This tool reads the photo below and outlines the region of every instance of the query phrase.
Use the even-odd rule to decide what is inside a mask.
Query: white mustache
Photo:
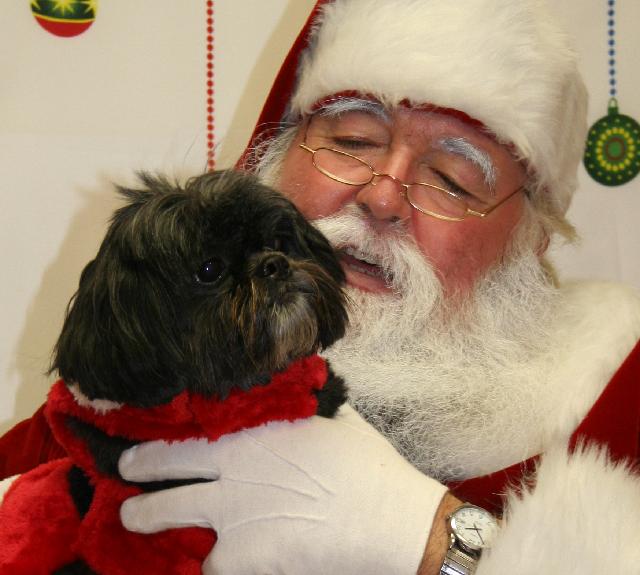
[[[394,294],[371,294],[352,288],[348,291],[354,306],[347,335],[326,352],[336,371],[345,377],[350,391],[350,402],[416,466],[429,475],[443,479],[457,479],[498,469],[535,451],[535,423],[549,406],[538,397],[544,390],[545,377],[539,364],[525,369],[531,357],[546,353],[557,295],[542,271],[539,260],[532,250],[525,250],[510,262],[488,273],[460,306],[450,306],[442,296],[440,284],[426,259],[410,240],[377,234],[357,212],[351,209],[346,213],[321,221],[319,226],[336,245],[355,245],[357,249],[383,263],[393,279]],[[491,460],[490,453],[499,454],[504,460]]]
[[[408,296],[423,282],[426,275],[430,291],[437,286],[440,292],[440,284],[435,273],[402,222],[398,222],[388,225],[384,232],[374,229],[363,210],[355,204],[348,204],[337,213],[315,221],[315,225],[329,240],[334,247],[364,262],[378,266],[389,287],[397,294]],[[423,299],[423,306],[428,303]]]

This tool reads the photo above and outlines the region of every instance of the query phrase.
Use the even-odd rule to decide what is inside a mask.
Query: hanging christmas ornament
[[[98,0],[31,0],[31,10],[37,22],[47,31],[57,36],[66,37],[76,36],[87,30],[93,23],[96,16]]]
[[[640,143],[640,125],[634,119],[618,112],[617,92],[615,25],[615,0],[608,0],[608,45],[609,67],[609,95],[608,114],[594,123],[588,132],[584,163],[587,171],[592,178],[603,185],[615,186],[630,182],[640,171],[640,157],[638,150]]]

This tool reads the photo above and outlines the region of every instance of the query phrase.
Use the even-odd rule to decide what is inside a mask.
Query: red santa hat
[[[577,67],[576,53],[542,0],[319,0],[293,46],[278,75],[258,122],[251,142],[261,140],[270,129],[285,119],[291,120],[311,111],[317,102],[335,94],[358,92],[377,99],[390,106],[406,103],[410,105],[429,105],[459,111],[484,125],[499,141],[510,145],[532,170],[537,192],[544,190],[544,201],[553,213],[563,215],[568,208],[576,185],[576,176],[586,136],[586,91]]]

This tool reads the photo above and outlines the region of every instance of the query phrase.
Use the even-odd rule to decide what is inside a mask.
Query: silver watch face
[[[450,527],[451,531],[462,544],[472,550],[479,550],[490,547],[497,534],[498,526],[496,519],[490,513],[483,509],[472,505],[463,505],[451,514],[450,519]]]

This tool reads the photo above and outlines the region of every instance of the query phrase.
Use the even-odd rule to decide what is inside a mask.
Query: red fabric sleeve
[[[593,442],[607,447],[610,456],[614,461],[625,460],[634,465],[640,465],[640,342],[638,342],[573,435],[570,444],[572,450],[577,444]]]
[[[66,456],[66,452],[55,439],[45,417],[43,404],[32,417],[19,423],[0,438],[0,479],[28,471],[43,463]]]

